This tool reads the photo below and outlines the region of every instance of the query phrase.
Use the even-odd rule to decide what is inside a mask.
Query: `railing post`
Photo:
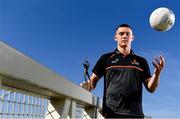
[[[97,117],[97,108],[95,107],[86,107],[85,110],[86,112],[91,118],[96,119]]]
[[[67,98],[62,98],[64,99],[51,99],[50,103],[48,107],[48,113],[46,117],[48,119],[51,117],[52,119],[56,119],[63,118],[61,119],[68,118],[69,109],[70,109],[71,100]]]
[[[95,103],[95,105],[91,107],[85,108],[85,110],[91,118],[98,118],[98,106],[100,102],[100,99],[97,97],[93,96],[92,98],[93,102],[94,105]]]
[[[76,103],[73,99],[71,102],[69,113],[70,118],[75,118],[76,107]]]

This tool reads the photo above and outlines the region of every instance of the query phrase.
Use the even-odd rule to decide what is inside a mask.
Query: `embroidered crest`
[[[132,59],[134,60],[130,62],[132,63],[130,64],[139,65],[139,62],[136,61],[136,59]]]

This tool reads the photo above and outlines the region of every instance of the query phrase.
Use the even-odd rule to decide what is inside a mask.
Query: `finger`
[[[88,82],[82,82],[84,83],[80,83],[80,86],[85,89],[89,91],[91,90],[91,87],[90,87]]]
[[[158,66],[153,62],[152,61],[153,66],[158,69]]]
[[[84,88],[87,87],[87,83],[83,82],[79,84],[81,85],[80,86]]]
[[[88,86],[87,85],[84,85],[81,87],[85,89],[88,90]]]
[[[161,54],[160,57],[160,62],[162,69],[164,67],[165,61],[165,60]]]
[[[81,88],[83,85],[83,83],[80,83]]]
[[[82,83],[79,85],[84,88],[84,84]]]
[[[159,66],[160,64],[160,63],[156,57],[155,56],[155,61],[156,61]]]
[[[159,62],[157,58],[158,57],[154,57],[154,61],[152,63],[155,68],[159,69]]]

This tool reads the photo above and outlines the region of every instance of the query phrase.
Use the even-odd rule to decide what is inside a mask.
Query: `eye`
[[[125,34],[127,36],[131,35],[130,34],[130,32],[119,32],[119,35],[122,36]]]
[[[124,32],[119,32],[119,35],[122,36],[124,35]]]

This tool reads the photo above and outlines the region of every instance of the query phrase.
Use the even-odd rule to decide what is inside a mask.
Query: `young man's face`
[[[115,41],[117,41],[119,46],[122,47],[126,47],[130,46],[132,41],[133,41],[133,36],[134,38],[132,31],[129,27],[119,27],[116,32],[114,37]]]

